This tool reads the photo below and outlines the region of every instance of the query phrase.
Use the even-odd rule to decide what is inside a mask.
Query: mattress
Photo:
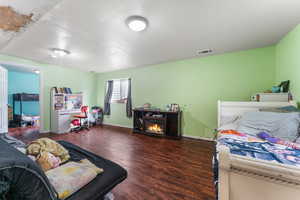
[[[98,175],[95,179],[75,193],[65,200],[100,200],[117,185],[127,178],[127,171],[123,168],[117,164],[113,162],[99,156],[83,149],[77,146],[65,141],[57,141],[62,145],[70,152],[71,160],[76,161],[86,158],[100,168],[104,169],[103,173]]]
[[[55,191],[49,182],[46,176],[39,166],[24,154],[0,138],[0,199],[13,200],[18,200],[22,199],[31,200],[57,200]],[[127,176],[127,171],[117,164],[81,148],[68,142],[62,141],[58,142],[65,147],[70,152],[71,160],[76,161],[86,158],[100,168],[104,168],[104,172],[100,174],[89,183],[66,199],[67,200],[100,200],[116,186],[124,180]]]

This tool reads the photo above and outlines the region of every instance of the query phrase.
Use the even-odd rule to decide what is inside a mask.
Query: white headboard
[[[290,101],[292,102],[243,102],[223,101],[218,101],[218,127],[220,127],[226,123],[226,119],[232,118],[233,119],[244,114],[244,113],[252,111],[257,111],[262,108],[275,108],[287,106],[297,106],[296,102]]]

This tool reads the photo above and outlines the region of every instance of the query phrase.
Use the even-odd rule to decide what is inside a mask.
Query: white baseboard
[[[208,141],[212,142],[215,141],[215,140],[211,138],[207,138],[198,136],[184,135],[182,136],[184,137],[194,139],[196,139]]]
[[[203,140],[212,142],[215,141],[215,140],[211,138],[207,138],[198,136],[184,135],[182,136],[184,137],[194,139]],[[125,128],[131,128],[131,129],[134,127],[128,126],[126,126],[118,124],[107,123],[103,123],[103,125],[115,126]]]
[[[129,128],[131,129],[134,127],[130,126],[126,126],[118,124],[107,123],[103,123],[103,125],[114,126],[125,128]]]

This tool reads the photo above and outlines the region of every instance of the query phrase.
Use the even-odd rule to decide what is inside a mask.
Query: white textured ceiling
[[[28,15],[33,14],[32,20],[33,22],[31,23],[34,23],[40,19],[43,15],[49,11],[59,2],[61,2],[61,0],[38,0],[40,1],[32,0],[0,0],[0,6],[4,6],[13,8],[13,10],[20,14]],[[4,31],[0,29],[0,49],[4,48],[8,43],[16,37],[20,35],[29,28],[32,24],[29,24],[26,26],[18,32],[8,31]]]
[[[159,63],[167,61],[196,57],[198,50],[212,48],[214,54],[261,47],[275,44],[288,32],[300,22],[300,0],[161,0],[157,1],[151,0],[63,0],[59,1],[55,0],[40,0],[40,2],[57,3],[55,7],[49,11],[42,11],[42,18],[6,44],[1,46],[1,35],[0,39],[0,53],[22,57],[42,62],[77,68],[88,71],[102,72]],[[143,32],[134,32],[128,29],[125,23],[126,18],[132,15],[140,15],[146,17],[149,22],[149,28]],[[72,53],[62,58],[54,58],[50,56],[49,48],[62,48],[68,50]],[[32,6],[36,5],[36,0],[14,0],[19,3],[17,10],[28,9],[29,1]],[[41,8],[47,4],[41,4]],[[4,0],[0,0],[1,5]]]

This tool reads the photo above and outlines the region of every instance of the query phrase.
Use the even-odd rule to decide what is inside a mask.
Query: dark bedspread
[[[28,157],[10,145],[6,142],[4,140],[0,139],[0,198],[2,200],[6,199],[13,200],[55,200],[57,199],[55,193],[48,180],[46,176],[40,167]]]

